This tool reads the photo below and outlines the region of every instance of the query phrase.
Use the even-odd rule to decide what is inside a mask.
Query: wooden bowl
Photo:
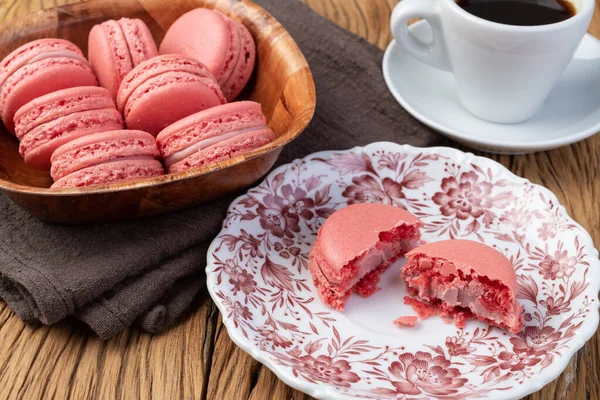
[[[27,167],[18,152],[18,140],[2,126],[0,130],[0,188],[18,205],[39,218],[56,223],[75,224],[112,221],[137,218],[169,212],[201,204],[248,186],[266,174],[275,162],[283,147],[303,131],[313,116],[316,101],[314,83],[308,64],[295,42],[283,27],[263,9],[247,0],[194,0],[182,1],[160,0],[93,0],[88,2],[64,6],[35,13],[0,24],[0,59],[26,42],[45,37],[56,37],[71,40],[87,54],[87,36],[93,25],[107,20],[124,17],[139,18],[146,22],[158,44],[169,26],[182,14],[196,7],[215,8],[241,22],[250,30],[257,44],[257,63],[254,74],[241,97],[259,102],[276,136],[275,141],[257,150],[229,160],[183,172],[153,178],[127,181],[85,188],[49,189],[52,182],[48,172],[35,170]]]

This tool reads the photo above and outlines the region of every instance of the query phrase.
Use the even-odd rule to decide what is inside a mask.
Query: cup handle
[[[394,9],[392,14],[390,23],[392,34],[401,48],[414,57],[423,62],[442,70],[451,71],[450,63],[448,58],[439,9],[439,0],[402,0]],[[408,30],[408,21],[415,18],[421,18],[426,20],[430,25],[433,32],[433,43],[425,44],[415,38]]]

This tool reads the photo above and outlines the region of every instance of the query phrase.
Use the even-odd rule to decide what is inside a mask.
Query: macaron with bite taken
[[[225,98],[216,80],[208,68],[198,61],[178,55],[166,55],[152,58],[140,64],[127,75],[121,84],[117,98],[117,106],[123,113],[126,124],[129,129],[141,130],[156,135],[164,128],[179,120],[197,112],[226,103]]]
[[[92,86],[81,86],[62,90],[50,93],[35,99],[20,108],[15,115],[15,132],[20,141],[19,151],[29,166],[39,169],[49,169],[51,155],[57,148],[70,141],[97,132],[120,129],[124,126],[121,115],[117,109],[110,93],[104,88]]]
[[[88,58],[92,67],[98,78],[100,85],[108,89],[115,99],[122,80],[134,67],[158,54],[157,47],[147,26],[141,19],[122,18],[118,20],[110,20],[94,26],[90,32],[88,39]]]
[[[51,188],[79,187],[111,183],[122,180],[147,178],[162,175],[164,171],[162,164],[157,159],[159,154],[154,137],[146,132],[131,130],[118,130],[97,133],[71,141],[57,149],[52,156],[52,162],[51,175],[55,181]]]
[[[58,90],[81,86],[97,86],[98,82],[95,75],[80,49],[74,44],[68,41],[60,39],[40,39],[21,46],[4,58],[0,64],[0,114],[5,125],[9,131],[14,132],[14,115],[21,107],[36,98]]]
[[[160,54],[178,54],[198,60],[207,66],[215,76],[228,102],[233,101],[245,87],[253,72],[256,56],[256,46],[252,35],[244,25],[232,19],[218,11],[205,8],[197,8],[183,15],[173,23],[166,33],[159,50]]]
[[[168,172],[178,172],[238,156],[264,146],[275,139],[274,133],[267,125],[267,121],[259,103],[248,101],[230,103],[209,109],[195,114],[181,120],[164,129],[157,137],[157,143]]]
[[[406,254],[408,261],[401,270],[401,277],[406,283],[409,294],[417,297],[406,296],[403,302],[412,306],[422,319],[438,314],[445,318],[453,318],[457,327],[464,328],[466,320],[477,319],[509,331],[514,334],[520,332],[524,325],[524,310],[517,298],[518,287],[516,274],[512,262],[495,248],[479,242],[458,239],[440,241],[426,244],[416,248]]]

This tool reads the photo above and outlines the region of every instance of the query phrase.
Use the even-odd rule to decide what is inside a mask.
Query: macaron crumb
[[[401,328],[410,328],[415,326],[419,319],[417,316],[402,316],[393,321],[394,324]]]

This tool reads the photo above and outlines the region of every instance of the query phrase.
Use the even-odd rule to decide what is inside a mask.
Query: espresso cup
[[[595,0],[571,0],[577,11],[575,15],[561,22],[546,25],[530,26],[507,25],[489,21],[475,16],[464,10],[452,0],[402,0],[394,9],[391,19],[392,34],[401,48],[414,57],[437,68],[452,72],[456,80],[459,99],[465,108],[479,118],[498,123],[518,123],[532,118],[542,107],[544,102],[568,65],[585,34],[593,14]],[[422,18],[429,22],[433,32],[433,41],[427,44],[420,42],[408,31],[408,21],[415,18]]]

